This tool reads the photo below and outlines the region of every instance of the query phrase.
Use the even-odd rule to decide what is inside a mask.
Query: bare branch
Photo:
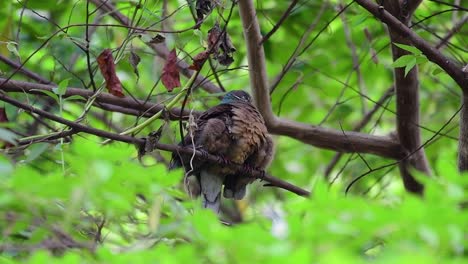
[[[0,92],[0,100],[25,110],[39,115],[43,117],[68,126],[76,133],[82,132],[118,141],[134,144],[138,146],[145,144],[145,140],[140,138],[135,138],[130,136],[117,134],[91,127],[69,120],[56,116],[50,113],[27,104],[18,101]],[[280,179],[267,174],[265,172],[257,170],[252,170],[251,176],[258,179],[264,180],[269,182],[269,185],[281,188],[292,192],[302,196],[309,196],[310,192]],[[194,150],[192,147],[183,147],[165,144],[158,142],[152,145],[158,149],[172,152],[176,152],[189,154],[193,154]],[[198,151],[195,151],[195,157],[217,163],[224,164],[225,161],[220,157]],[[244,166],[231,163],[230,166],[240,171],[244,171]]]
[[[97,96],[95,104],[98,107],[108,110],[139,116],[148,116],[148,114],[153,115],[165,107],[161,104],[156,104],[140,100],[133,99],[129,97],[121,98],[112,95],[108,93],[102,93]],[[38,84],[20,81],[8,80],[0,78],[0,83],[6,82],[0,87],[0,90],[7,92],[17,92],[40,95],[46,95],[40,91],[42,90],[49,91],[56,87],[51,85]],[[93,91],[77,88],[72,88],[68,88],[63,96],[65,98],[75,95],[81,96],[86,99],[94,95]],[[176,119],[180,114],[180,109],[174,108],[169,112],[172,119]],[[183,117],[187,117],[189,114],[188,110],[183,112]],[[196,111],[195,114],[199,114]]]
[[[459,31],[468,21],[468,15],[464,15],[460,20],[461,21],[456,22],[453,27],[441,40],[436,46],[437,50],[438,49],[442,47],[448,43],[449,39]]]
[[[18,71],[25,76],[39,83],[44,84],[52,84],[52,82],[44,78],[36,73],[29,70],[20,64],[0,54],[0,61],[2,61],[14,69],[19,69]]]
[[[293,0],[281,17],[277,23],[274,26],[271,31],[270,31],[264,36],[259,44],[260,45],[261,45],[266,41],[279,29],[282,24],[287,18],[290,14],[292,10],[296,5],[298,2],[298,0]]]
[[[389,99],[394,93],[394,88],[392,85],[382,96],[378,101],[378,104],[375,104],[373,108],[366,113],[363,118],[352,130],[357,132],[364,128],[372,119],[373,115],[378,111],[388,98]],[[330,178],[329,177],[334,168],[341,158],[343,154],[342,152],[337,152],[327,166],[324,173],[326,178]]]

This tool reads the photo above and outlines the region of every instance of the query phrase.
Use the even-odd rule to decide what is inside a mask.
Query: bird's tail
[[[204,208],[209,208],[217,214],[219,213],[220,207],[221,193],[223,181],[224,180],[221,176],[211,173],[206,170],[202,170],[200,173],[200,177],[201,193],[203,205]]]
[[[169,166],[169,170],[171,170],[181,167],[182,165],[181,161],[179,157],[175,157],[175,156],[174,154],[170,162]]]
[[[240,200],[244,198],[246,194],[246,189],[247,185],[249,182],[249,178],[245,178],[249,176],[235,175],[229,175],[225,177],[224,185],[224,189],[223,196],[226,198],[231,199]]]

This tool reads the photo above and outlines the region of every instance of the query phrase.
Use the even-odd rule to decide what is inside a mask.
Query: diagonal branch
[[[290,4],[287,9],[283,14],[279,20],[274,26],[271,31],[270,31],[264,36],[259,44],[260,45],[261,45],[271,37],[279,28],[286,19],[287,19],[291,12],[298,2],[298,0],[293,0]]]
[[[21,67],[22,65],[0,54],[0,61],[2,61],[9,66],[14,69],[19,69],[18,72],[31,79],[34,80],[39,83],[44,84],[52,84],[52,82],[44,78],[36,73],[29,70],[25,67]]]
[[[430,60],[442,68],[459,86],[464,91],[468,91],[468,80],[465,76],[461,68],[435,48],[424,40],[406,25],[396,18],[389,12],[382,7],[369,0],[354,0],[360,5],[382,21],[390,28],[397,33],[406,38]]]

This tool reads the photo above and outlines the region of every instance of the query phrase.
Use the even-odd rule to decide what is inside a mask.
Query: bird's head
[[[247,92],[240,90],[233,90],[235,91],[231,91],[225,94],[221,102],[223,104],[227,104],[237,102],[251,103],[251,97]]]

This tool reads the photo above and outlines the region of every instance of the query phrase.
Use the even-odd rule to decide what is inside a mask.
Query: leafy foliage
[[[351,261],[375,260],[389,262],[414,261],[433,263],[451,259],[461,261],[468,245],[465,237],[467,231],[468,213],[459,206],[468,198],[465,190],[468,186],[468,181],[453,171],[447,172],[444,177],[425,181],[428,190],[424,199],[409,195],[370,200],[355,196],[345,197],[341,194],[329,189],[323,181],[319,181],[313,186],[313,198],[290,197],[285,203],[254,209],[248,215],[248,223],[235,226],[224,226],[209,210],[200,210],[197,205],[185,199],[186,195],[174,188],[181,179],[178,171],[168,173],[164,165],[156,165],[146,169],[135,160],[136,149],[125,145],[116,145],[101,147],[89,140],[79,140],[73,144],[67,152],[66,159],[67,169],[64,176],[59,166],[53,166],[46,172],[40,173],[27,164],[19,165],[14,169],[8,168],[9,162],[3,158],[0,203],[6,218],[1,231],[4,235],[2,242],[3,260],[13,261],[27,258],[30,263],[39,263],[53,256],[40,248],[50,240],[61,241],[55,230],[63,230],[76,245],[90,242],[96,237],[97,227],[105,216],[106,224],[100,234],[104,242],[89,247],[97,246],[95,253],[72,250],[60,253],[54,257],[61,261],[98,263],[105,262],[116,262],[120,263],[153,261],[170,262],[188,261],[203,263],[226,263],[252,261],[281,263],[285,261],[341,263],[344,259]],[[446,161],[442,161],[437,165],[442,168],[453,165]],[[29,253],[24,249],[35,249]],[[34,227],[39,221],[41,226]]]

